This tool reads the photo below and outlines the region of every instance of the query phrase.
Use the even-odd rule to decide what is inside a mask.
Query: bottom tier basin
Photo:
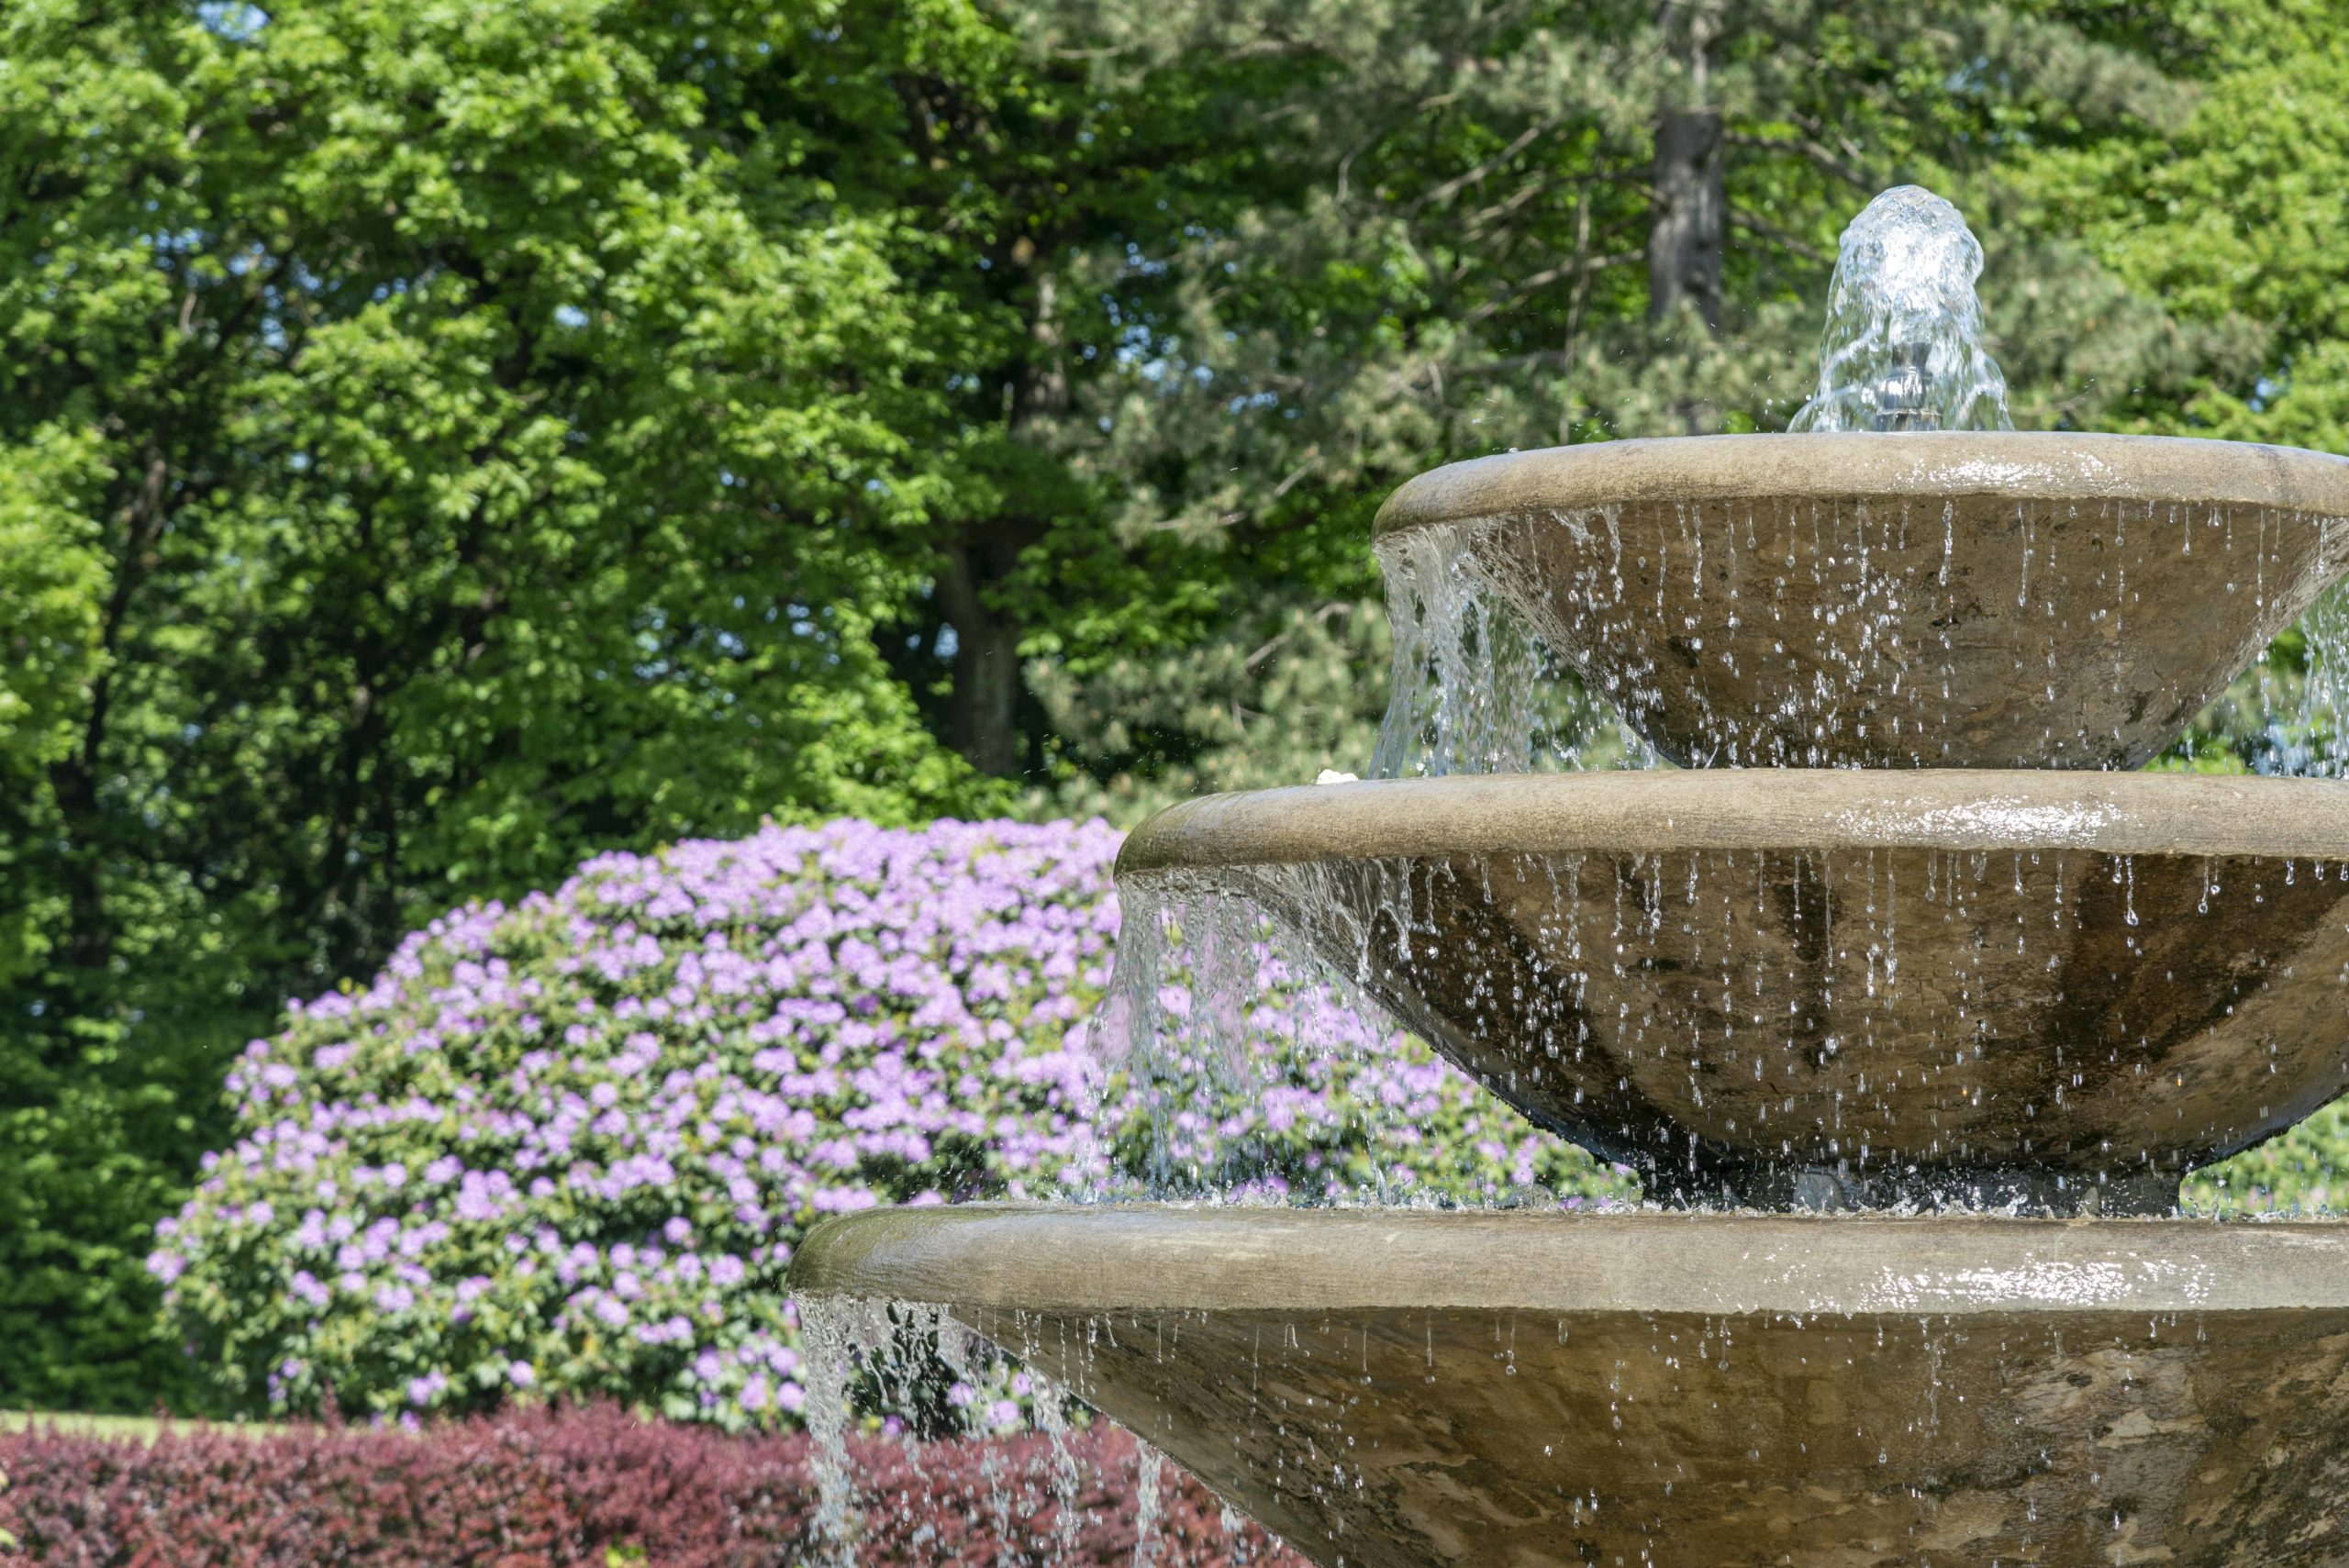
[[[869,1212],[828,1220],[804,1240],[789,1280],[801,1299],[841,1296],[935,1305],[1152,1443],[1325,1568],[1599,1564],[1627,1568],[1887,1568],[1896,1564],[2298,1568],[2349,1564],[2349,1224],[2164,1220],[978,1205]]]

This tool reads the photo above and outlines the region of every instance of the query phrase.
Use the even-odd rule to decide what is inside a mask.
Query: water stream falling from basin
[[[1379,733],[1370,776],[1387,778],[1653,767],[1655,751],[1623,723],[1617,708],[1598,695],[1554,653],[1495,577],[1467,530],[1415,530],[1377,544],[1394,648],[1389,702]]]
[[[2182,766],[2198,766],[2197,741],[2210,735],[2254,772],[2270,776],[2349,779],[2349,585],[2335,585],[2322,595],[2298,624],[2299,657],[2263,658],[2214,703],[2197,729],[2181,738],[2170,760]]]

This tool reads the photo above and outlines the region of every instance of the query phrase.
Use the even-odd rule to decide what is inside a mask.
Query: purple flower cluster
[[[1264,1082],[1230,1084],[1168,1119],[1193,1087],[1104,1072],[1086,1027],[1108,984],[1119,910],[1109,874],[1119,836],[1105,824],[941,823],[914,831],[842,821],[590,860],[555,894],[458,910],[406,940],[370,985],[294,1006],[284,1031],[249,1047],[228,1080],[239,1128],[150,1258],[176,1326],[246,1407],[303,1412],[325,1401],[384,1416],[487,1407],[517,1396],[608,1396],[729,1427],[793,1425],[805,1396],[785,1273],[801,1229],[821,1215],[874,1206],[1114,1189],[1174,1142],[1190,1169],[1246,1162],[1271,1188],[1319,1197],[1397,1189],[1469,1196],[1531,1180],[1600,1191],[1610,1180],[1398,1035],[1334,1058],[1302,1051],[1280,985],[1268,988],[1250,1020]]]

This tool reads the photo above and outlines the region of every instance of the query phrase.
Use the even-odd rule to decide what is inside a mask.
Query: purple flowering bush
[[[150,1257],[173,1324],[240,1409],[400,1415],[484,1409],[516,1397],[606,1396],[729,1428],[794,1426],[804,1399],[795,1317],[782,1282],[801,1229],[825,1214],[885,1204],[1137,1191],[1174,1148],[1190,1171],[1252,1173],[1258,1189],[1318,1198],[1417,1195],[1472,1200],[1533,1181],[1567,1194],[1624,1193],[1623,1178],[1531,1127],[1406,1037],[1375,1031],[1339,1056],[1299,1048],[1295,1013],[1308,995],[1267,959],[1246,1081],[1176,1060],[1140,1073],[1103,1069],[1087,1026],[1108,984],[1119,913],[1109,874],[1119,836],[1105,824],[941,823],[913,831],[841,821],[590,860],[556,893],[459,910],[406,939],[371,985],[293,1006],[284,1032],[250,1046],[228,1080],[239,1126]]]

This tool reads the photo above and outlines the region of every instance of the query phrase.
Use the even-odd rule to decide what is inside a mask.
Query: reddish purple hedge
[[[15,1531],[30,1562],[93,1568],[596,1568],[637,1562],[648,1568],[772,1568],[809,1556],[814,1494],[804,1436],[734,1438],[703,1428],[646,1423],[608,1407],[558,1413],[523,1412],[405,1432],[318,1428],[248,1438],[213,1428],[170,1429],[153,1444],[42,1430],[0,1435],[1,1527]],[[1121,1568],[1134,1561],[1136,1450],[1124,1433],[1102,1430],[1074,1435],[1080,1517],[1067,1557],[1042,1438],[918,1445],[875,1440],[856,1456],[868,1507],[860,1564],[1061,1563]],[[1159,1501],[1152,1568],[1303,1568],[1302,1562],[1250,1528],[1227,1533],[1217,1499],[1169,1463]],[[984,1466],[1010,1482],[1008,1541]]]

